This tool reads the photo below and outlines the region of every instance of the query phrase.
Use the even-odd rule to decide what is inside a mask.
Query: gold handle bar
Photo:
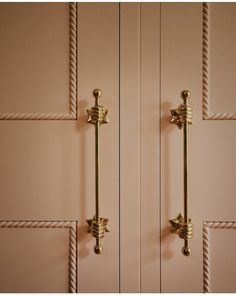
[[[188,106],[188,101],[190,98],[190,93],[187,89],[181,92],[181,98],[183,99],[183,103],[175,109],[171,110],[171,123],[176,124],[181,130],[183,127],[183,158],[184,172],[183,176],[184,196],[184,215],[180,213],[175,219],[170,220],[172,227],[171,231],[179,235],[180,238],[184,239],[184,246],[182,249],[183,254],[186,256],[191,256],[191,249],[189,246],[189,240],[193,235],[193,225],[188,217],[188,125],[192,123],[192,109]]]
[[[94,247],[94,251],[96,254],[100,254],[103,252],[103,248],[101,244],[101,240],[104,236],[105,232],[110,232],[107,226],[108,222],[108,219],[100,217],[100,207],[99,209],[100,202],[99,197],[100,199],[99,189],[100,191],[99,185],[100,187],[99,178],[99,139],[100,124],[101,125],[109,122],[107,117],[108,111],[104,106],[100,105],[100,99],[102,95],[102,91],[99,89],[93,89],[93,95],[95,99],[95,105],[91,109],[87,110],[88,116],[87,122],[93,124],[95,127],[95,216],[91,219],[87,219],[88,227],[88,232],[90,232],[92,236],[96,238],[96,244]]]

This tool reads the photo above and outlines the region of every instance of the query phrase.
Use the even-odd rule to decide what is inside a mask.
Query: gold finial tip
[[[100,98],[102,95],[102,91],[99,89],[94,89],[93,92],[93,96],[96,98]]]
[[[183,90],[181,93],[181,98],[184,99],[189,99],[191,94],[189,90]]]
[[[94,252],[97,254],[102,254],[103,252],[103,248],[100,244],[100,246],[94,246]]]
[[[183,247],[182,249],[182,253],[186,256],[190,256],[192,252],[191,253],[191,248],[189,247]]]

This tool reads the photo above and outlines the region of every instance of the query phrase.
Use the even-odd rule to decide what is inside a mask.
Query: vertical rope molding
[[[209,100],[208,96],[209,90],[208,86],[209,76],[209,71],[208,73],[209,65],[208,61],[209,51],[208,53],[209,47],[209,25],[208,27],[209,21],[209,4],[207,3],[203,3],[203,42],[202,51],[203,49],[202,56],[202,89],[203,103],[202,107],[203,111],[203,119],[207,119],[209,115],[209,103],[208,105]]]
[[[70,229],[69,249],[69,288],[71,293],[76,293],[77,291],[77,224],[76,222],[72,222]]]
[[[77,115],[77,6],[76,2],[74,2],[69,4],[69,10],[70,36],[70,49],[69,70],[69,93],[70,97],[69,102],[69,109],[70,115],[72,115],[75,119]]]
[[[0,120],[72,120],[77,119],[77,71],[77,46],[78,48],[77,39],[77,2],[70,2],[68,11],[69,15],[69,78],[68,76],[69,82],[69,108],[67,113],[0,113]]]
[[[206,293],[210,293],[210,263],[209,250],[210,246],[209,237],[209,230],[208,225],[205,221],[203,224],[203,292]]]
[[[0,221],[0,228],[53,228],[57,229],[58,228],[68,228],[69,230],[69,281],[68,279],[69,285],[69,292],[72,293],[77,293],[77,222],[73,221]]]

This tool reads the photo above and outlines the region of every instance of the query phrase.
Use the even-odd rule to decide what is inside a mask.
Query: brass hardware
[[[186,224],[184,217],[182,213],[179,213],[179,214],[175,219],[169,220],[171,224],[172,227],[171,232],[176,233],[181,238],[187,241],[193,237],[193,224],[191,223],[191,219],[188,219],[188,221]],[[191,251],[190,247],[185,245],[182,249],[183,254],[187,256],[189,256],[191,255]]]
[[[180,238],[184,239],[184,246],[182,249],[183,254],[186,256],[191,256],[191,249],[188,244],[190,239],[193,237],[193,225],[188,217],[188,125],[192,123],[192,109],[188,105],[188,101],[190,98],[190,93],[187,89],[181,92],[181,98],[183,99],[183,103],[175,109],[171,109],[171,121],[169,122],[176,124],[181,130],[183,127],[183,150],[184,172],[183,178],[184,192],[184,214],[180,214],[174,219],[170,220],[172,228],[172,232],[178,234]]]
[[[100,254],[103,252],[103,248],[101,245],[100,241],[104,236],[105,232],[110,232],[107,226],[108,222],[108,219],[100,217],[99,200],[100,195],[99,194],[99,154],[99,135],[100,125],[104,124],[109,122],[107,117],[108,111],[104,106],[100,105],[99,101],[102,95],[101,89],[93,89],[93,95],[95,99],[95,105],[91,109],[87,110],[88,116],[87,122],[93,124],[95,127],[95,216],[91,219],[87,219],[88,227],[88,231],[92,236],[96,238],[96,244],[94,247],[94,251],[96,254]]]
[[[183,103],[176,108],[171,110],[171,120],[170,122],[175,124],[181,129],[183,128],[185,124],[192,124],[192,110],[188,105],[187,99],[191,98],[190,97],[190,92],[186,90],[181,93],[181,96],[184,101],[184,103]]]

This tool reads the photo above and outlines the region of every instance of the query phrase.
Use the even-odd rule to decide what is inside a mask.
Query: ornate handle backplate
[[[180,213],[178,215],[175,219],[170,220],[172,227],[172,232],[178,234],[180,238],[184,239],[184,246],[182,249],[183,254],[186,256],[191,256],[191,249],[189,246],[189,240],[193,235],[193,225],[188,217],[188,125],[192,123],[192,109],[188,105],[188,101],[190,97],[190,93],[187,89],[181,92],[181,98],[183,99],[183,103],[175,109],[171,110],[171,123],[175,124],[180,128],[178,129],[183,129],[183,150],[184,172],[183,176],[184,194],[184,214]]]
[[[99,180],[99,131],[101,125],[109,122],[107,117],[108,111],[104,106],[100,105],[99,101],[102,95],[101,89],[94,89],[93,94],[95,101],[95,105],[91,109],[87,110],[88,116],[87,122],[93,124],[95,127],[95,216],[91,219],[87,219],[88,227],[88,232],[90,232],[92,236],[96,238],[96,243],[94,247],[94,251],[96,254],[100,254],[104,251],[100,241],[104,236],[105,232],[109,232],[107,225],[109,219],[100,217],[99,200],[100,195],[99,194],[100,185]]]

